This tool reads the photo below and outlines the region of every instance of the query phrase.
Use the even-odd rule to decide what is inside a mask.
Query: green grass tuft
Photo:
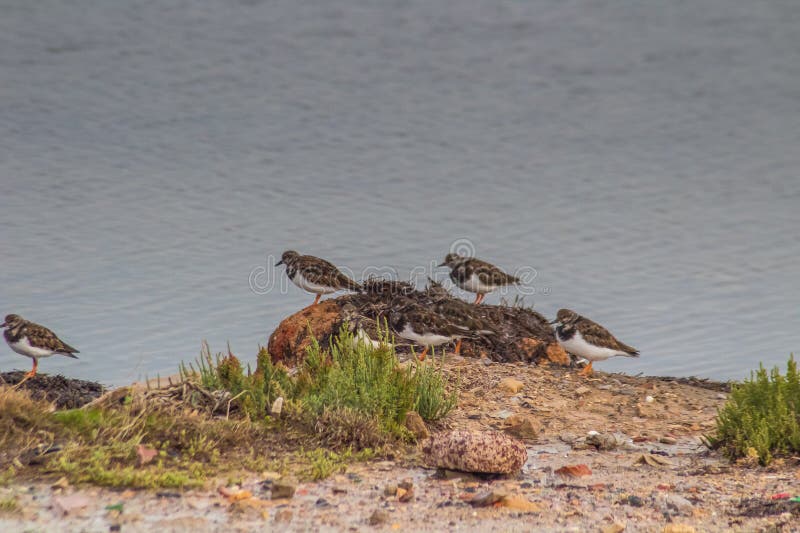
[[[348,464],[354,461],[366,461],[375,456],[375,452],[371,449],[367,448],[355,453],[351,449],[347,449],[339,453],[320,448],[309,451],[301,451],[299,455],[302,460],[308,461],[308,467],[301,471],[301,478],[314,481],[324,479],[334,474],[346,472]]]
[[[419,363],[399,364],[393,347],[387,341],[377,348],[356,339],[345,324],[331,343],[329,350],[324,350],[314,338],[296,375],[290,376],[283,364],[274,365],[269,355],[263,348],[259,351],[255,373],[243,368],[232,354],[211,356],[206,346],[195,364],[181,367],[181,373],[187,379],[197,376],[202,386],[212,390],[225,390],[253,421],[269,417],[269,409],[276,398],[284,397],[284,416],[303,423],[323,444],[337,448],[352,448],[359,449],[380,447],[392,441],[408,440],[411,436],[403,425],[407,411],[417,411],[425,420],[432,421],[445,417],[456,405],[457,390],[448,391],[443,370],[443,361],[424,364]],[[388,339],[389,333],[381,332]]]
[[[716,434],[708,439],[713,447],[722,449],[725,454],[732,459],[751,456],[757,456],[760,465],[768,465],[775,456],[800,452],[800,377],[794,357],[790,356],[785,377],[776,366],[770,373],[761,364],[758,371],[751,374],[751,378],[738,385],[734,386],[727,402],[719,411],[716,422]]]

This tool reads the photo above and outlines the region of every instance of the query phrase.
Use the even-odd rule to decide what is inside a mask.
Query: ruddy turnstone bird
[[[77,359],[76,353],[80,352],[59,339],[52,331],[45,327],[26,320],[15,314],[10,314],[5,317],[5,321],[0,328],[5,328],[4,337],[9,346],[16,352],[33,359],[33,369],[25,375],[26,379],[35,376],[38,366],[38,359],[58,354]]]
[[[472,335],[467,326],[454,323],[443,315],[411,299],[402,297],[396,299],[391,303],[388,315],[388,324],[397,336],[423,346],[423,350],[418,356],[420,360],[424,360],[430,348],[454,341]]]
[[[299,287],[311,293],[315,293],[316,297],[312,305],[316,305],[323,294],[328,294],[341,290],[360,291],[360,285],[356,282],[342,273],[338,268],[331,263],[323,259],[308,255],[301,255],[294,251],[285,251],[282,255],[281,260],[277,262],[275,266],[286,264],[286,273],[290,280]]]
[[[344,305],[341,311],[343,317],[353,335],[353,343],[355,347],[362,343],[374,349],[391,346],[391,336],[387,330],[386,319],[376,319],[360,314],[354,305],[349,303]]]
[[[480,335],[494,335],[493,331],[488,327],[475,306],[459,299],[454,298],[439,284],[432,280],[425,293],[432,298],[432,307],[435,312],[445,318],[454,326],[466,334],[458,337],[455,351],[456,355],[461,354],[461,342],[465,336],[474,337]]]
[[[581,375],[588,375],[592,373],[592,362],[601,361],[616,356],[639,357],[639,352],[634,348],[621,342],[602,326],[568,309],[559,309],[556,319],[551,323],[560,324],[555,328],[556,338],[566,351],[588,360],[589,364],[581,371]]]
[[[462,289],[477,294],[474,304],[478,304],[482,302],[486,294],[491,292],[502,286],[519,283],[519,279],[504,272],[494,265],[476,258],[462,256],[455,253],[449,253],[439,267],[447,266],[451,269],[450,276],[451,280]]]

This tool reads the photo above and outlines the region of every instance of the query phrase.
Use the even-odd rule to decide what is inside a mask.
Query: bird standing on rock
[[[602,326],[588,319],[569,309],[560,309],[557,313],[557,318],[551,323],[559,325],[555,328],[556,337],[558,341],[566,351],[580,357],[587,359],[590,363],[581,371],[580,375],[589,375],[593,372],[592,365],[593,361],[601,361],[616,356],[639,357],[639,351],[632,347],[621,342]]]
[[[26,320],[15,314],[10,314],[5,317],[4,323],[0,327],[5,328],[4,337],[9,346],[16,352],[33,359],[33,368],[25,375],[25,379],[33,378],[37,371],[39,358],[43,358],[58,354],[77,359],[76,353],[81,353],[62,341],[48,328]]]
[[[473,304],[481,304],[486,294],[504,286],[515,284],[521,282],[518,278],[504,272],[494,265],[476,258],[462,256],[455,253],[449,253],[439,267],[447,266],[451,269],[450,278],[461,289],[478,294]]]
[[[358,283],[345,275],[333,264],[323,259],[308,255],[301,255],[295,251],[285,251],[275,266],[285,264],[287,276],[294,284],[308,292],[315,293],[316,297],[312,305],[316,305],[323,294],[328,294],[341,290],[360,291],[361,287]]]

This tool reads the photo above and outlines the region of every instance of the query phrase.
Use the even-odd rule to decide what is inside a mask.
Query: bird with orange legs
[[[360,292],[361,285],[341,272],[335,265],[321,258],[309,255],[302,255],[292,250],[283,252],[281,259],[274,266],[285,265],[287,275],[294,284],[303,289],[316,295],[312,305],[317,305],[322,295],[344,290]]]
[[[592,375],[593,370],[592,365],[593,361],[602,361],[612,357],[620,356],[629,357],[639,357],[638,350],[616,339],[607,329],[569,309],[560,309],[557,313],[557,317],[552,323],[557,325],[555,329],[556,338],[563,348],[570,353],[588,360],[589,364],[579,373],[584,376]]]
[[[61,355],[77,359],[76,353],[81,353],[59,339],[57,335],[47,328],[38,324],[28,321],[15,314],[8,314],[0,328],[5,328],[4,337],[11,349],[20,354],[29,357],[33,360],[33,367],[25,376],[25,380],[29,379],[36,375],[38,367],[38,359],[57,355]]]
[[[474,304],[480,304],[484,300],[485,295],[501,287],[519,283],[519,278],[506,273],[490,263],[473,257],[468,257],[453,253],[449,253],[439,267],[450,267],[450,279],[460,288],[466,291],[476,293]]]

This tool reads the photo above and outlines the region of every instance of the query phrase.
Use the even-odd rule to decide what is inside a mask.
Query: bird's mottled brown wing
[[[60,340],[51,330],[41,325],[29,322],[24,329],[24,335],[28,337],[29,342],[34,346],[40,347],[60,353],[67,354],[79,353],[79,351]]]
[[[616,339],[607,329],[593,321],[583,317],[574,325],[580,332],[583,338],[589,343],[594,345],[621,351],[634,355],[638,355],[638,350]]]
[[[412,302],[399,306],[395,306],[392,310],[390,316],[390,323],[398,334],[408,322],[415,331],[425,331],[446,336],[450,335],[463,334],[466,330],[462,327],[456,327],[451,322],[441,315],[424,306]]]
[[[333,264],[323,259],[311,256],[302,256],[298,261],[297,267],[302,271],[305,278],[314,283],[340,289],[359,290],[360,288],[359,284],[345,275]]]
[[[471,332],[485,334],[493,333],[490,329],[479,316],[479,310],[474,306],[460,300],[444,300],[434,305],[434,309],[436,313],[444,317],[457,327],[464,328]]]
[[[497,267],[487,262],[477,259],[469,259],[469,266],[478,276],[481,282],[488,285],[496,286],[513,284],[519,282],[519,279],[504,272]]]

